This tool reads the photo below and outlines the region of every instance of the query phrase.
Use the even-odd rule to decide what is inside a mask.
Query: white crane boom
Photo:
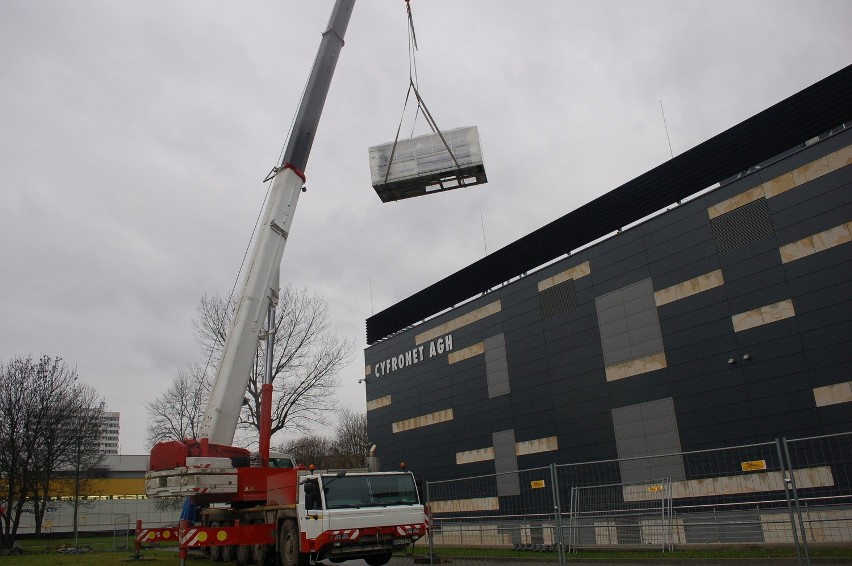
[[[241,293],[202,423],[201,436],[213,444],[232,445],[258,342],[268,309],[276,304],[279,288],[279,268],[298,200],[304,181],[304,171],[344,38],[355,0],[336,0],[328,25],[321,42],[281,164],[275,169],[269,196],[245,276]]]

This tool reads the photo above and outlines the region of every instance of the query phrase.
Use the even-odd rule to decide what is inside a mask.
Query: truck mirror
[[[304,492],[306,496],[310,496],[314,494],[314,492],[316,484],[313,482],[308,481],[304,485]]]

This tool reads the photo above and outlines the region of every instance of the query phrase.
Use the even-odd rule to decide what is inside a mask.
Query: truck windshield
[[[330,476],[323,476],[326,505],[327,509],[350,508],[376,506],[401,505],[410,505],[419,503],[413,477],[409,474],[395,474],[391,475],[349,475],[337,478]]]

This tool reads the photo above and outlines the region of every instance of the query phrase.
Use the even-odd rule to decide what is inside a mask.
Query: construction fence
[[[472,556],[526,556],[534,552],[563,564],[572,551],[600,549],[657,549],[662,552],[705,545],[794,546],[801,564],[810,564],[809,547],[816,545],[840,545],[852,543],[852,433],[744,445],[717,449],[549,466],[453,480],[428,482],[425,488],[431,516],[430,548],[462,547]]]

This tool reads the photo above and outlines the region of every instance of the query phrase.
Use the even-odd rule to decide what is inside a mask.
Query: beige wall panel
[[[517,442],[515,447],[516,455],[519,456],[558,450],[558,441],[556,436],[520,442]]]
[[[852,144],[842,149],[825,156],[830,170],[835,171],[852,163]]]
[[[453,420],[453,409],[451,408],[429,414],[419,416],[392,423],[392,433],[396,433],[441,423]]]
[[[807,182],[817,178],[830,172],[827,160],[823,157],[812,162],[795,169],[791,172],[797,187]]]
[[[613,381],[626,378],[625,364],[616,364],[605,368],[606,376],[606,381]]]
[[[704,291],[718,287],[724,284],[724,278],[721,270],[715,270],[715,271],[702,275],[698,277],[700,291]]]
[[[761,326],[766,323],[765,322],[760,308],[733,315],[732,320],[734,331],[738,332]]]
[[[720,286],[724,284],[724,279],[721,270],[714,271],[660,290],[655,292],[655,301],[657,306],[659,306],[694,295],[701,292]]]
[[[779,248],[779,252],[781,257],[782,263],[786,263],[794,261],[815,253],[816,251],[812,237],[809,236],[798,241],[787,244]]]
[[[493,447],[483,448],[474,450],[456,453],[456,461],[457,465],[467,464],[484,461],[489,461],[494,459],[494,451]]]
[[[448,333],[501,311],[501,302],[498,300],[445,323],[439,326],[423,332],[415,336],[415,344],[418,345]]]
[[[679,299],[676,286],[672,286],[656,291],[655,294],[655,303],[658,307],[675,301]]]
[[[796,187],[796,183],[792,173],[788,172],[764,183],[764,190],[766,198],[772,198]]]
[[[653,354],[644,358],[645,366],[645,372],[650,372],[662,369],[667,367],[667,361],[664,352]]]
[[[701,291],[699,282],[697,278],[695,278],[682,282],[676,285],[677,293],[679,298],[685,298],[696,294]]]
[[[366,402],[366,410],[369,411],[374,410],[391,405],[392,401],[392,395],[388,395]]]
[[[814,388],[813,390],[816,406],[820,407],[843,403],[852,402],[852,382],[845,382]]]
[[[606,377],[607,381],[613,381],[630,377],[657,370],[662,369],[667,367],[667,361],[664,353],[660,352],[648,356],[605,367]]]
[[[784,487],[782,472],[772,471],[730,476],[723,476],[693,480],[679,480],[671,482],[672,495],[674,499],[768,492],[769,491],[783,491]],[[794,474],[797,488],[831,487],[835,485],[830,466],[795,469]],[[658,484],[635,484],[622,487],[625,501],[644,501],[658,499],[662,492],[653,490]]]
[[[576,280],[590,274],[591,273],[589,261],[586,262],[543,280],[538,283],[538,289],[540,292],[558,284],[566,281],[570,279]]]
[[[714,218],[765,196],[763,185],[759,185],[755,187],[719,203],[708,208],[708,214],[710,219]]]
[[[795,312],[792,301],[788,299],[777,303],[761,307],[760,311],[764,324],[767,324],[795,316]]]
[[[815,251],[819,252],[849,242],[852,238],[850,235],[850,231],[846,224],[841,225],[819,233],[812,236]]]
[[[372,371],[372,366],[370,365],[366,365],[365,367],[365,371],[364,375],[367,376],[371,375]]]
[[[432,512],[436,514],[466,512],[499,510],[499,499],[496,497],[486,497],[488,498],[464,499],[460,500],[434,501],[430,502]]]
[[[639,358],[624,362],[625,366],[625,377],[630,377],[644,373],[645,373],[645,364],[643,358]]]
[[[481,342],[459,350],[448,353],[448,363],[452,364],[475,356],[484,354],[485,350],[485,342]]]

